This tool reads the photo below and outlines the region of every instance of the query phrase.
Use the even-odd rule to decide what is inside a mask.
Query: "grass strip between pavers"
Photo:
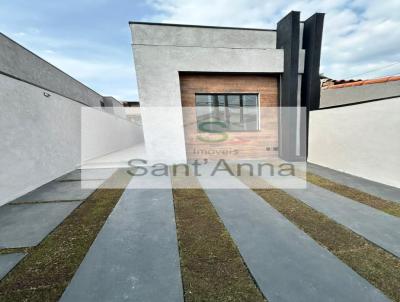
[[[309,172],[307,172],[307,181],[311,183],[353,200],[362,203],[391,215],[395,216],[400,217],[400,203],[383,199],[360,190],[343,185]]]
[[[10,272],[0,281],[0,301],[36,301],[40,302],[47,301],[57,301],[60,297],[72,278],[97,235],[120,198],[131,177],[123,170],[118,170],[99,188],[94,192],[78,207],[53,231],[38,245],[28,249],[28,255]]]
[[[253,279],[246,266],[237,248],[210,201],[195,177],[183,177],[177,176],[172,178],[174,202],[182,277],[185,302],[200,301],[247,301],[251,302],[266,301]],[[184,188],[184,184],[191,188]]]
[[[273,188],[269,189],[252,189],[263,199],[322,246],[326,247],[329,251],[387,296],[396,301],[400,302],[400,259],[326,216],[310,207],[304,203],[279,189]],[[250,187],[252,179],[258,182],[263,182],[268,186],[266,182],[258,177],[249,177],[248,175],[244,177],[238,177],[241,181]]]

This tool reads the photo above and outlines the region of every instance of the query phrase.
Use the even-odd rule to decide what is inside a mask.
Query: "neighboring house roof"
[[[331,83],[327,84],[322,83],[322,88],[325,89],[335,89],[347,87],[361,86],[365,85],[381,83],[396,81],[400,81],[400,76],[387,76],[389,77],[375,78],[377,79],[359,80],[337,80],[325,81]]]
[[[361,81],[361,79],[347,79],[349,80],[342,79],[338,80],[332,79],[324,76],[320,78],[321,83],[321,87],[324,89],[335,85],[351,83]]]

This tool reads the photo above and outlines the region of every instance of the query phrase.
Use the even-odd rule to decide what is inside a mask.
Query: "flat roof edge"
[[[90,90],[96,94],[101,97],[103,97],[102,95],[82,82],[55,65],[51,63],[42,57],[26,47],[8,36],[1,32],[0,31],[0,35],[7,39],[16,45],[29,53],[38,59],[42,61],[63,74],[79,84]],[[51,91],[49,89],[42,87],[40,88]],[[51,92],[59,94],[59,92],[55,92],[53,91]]]
[[[139,24],[146,25],[167,26],[183,27],[204,28],[225,29],[239,30],[243,30],[262,31],[267,31],[276,32],[276,30],[274,29],[251,28],[241,27],[236,27],[218,26],[198,25],[187,24],[167,23],[148,22],[140,21],[129,21],[129,24]]]

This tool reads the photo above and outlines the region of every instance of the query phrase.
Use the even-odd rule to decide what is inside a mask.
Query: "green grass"
[[[204,301],[247,301],[251,302],[266,301],[257,287],[240,255],[238,250],[206,195],[202,189],[183,189],[182,182],[187,185],[191,182],[192,187],[200,187],[194,177],[173,177],[173,185],[181,189],[173,189],[174,202],[180,255],[182,280],[183,280],[185,302]]]
[[[92,243],[114,207],[120,198],[130,178],[123,170],[119,170],[102,186],[115,187],[110,189],[100,187],[77,208],[51,233],[37,246],[27,249],[28,255],[8,274],[0,281],[0,301],[35,301],[39,302],[48,301],[58,301],[79,266]],[[6,249],[3,253],[16,251],[16,249]]]

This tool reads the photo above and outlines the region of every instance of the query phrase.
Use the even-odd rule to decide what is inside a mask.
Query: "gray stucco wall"
[[[189,26],[165,26],[146,24],[131,24],[134,56],[146,148],[149,161],[172,163],[186,161],[186,152],[182,114],[179,76],[179,72],[187,71],[204,72],[276,73],[283,73],[283,50],[276,48],[276,31],[269,31],[195,27]]]
[[[25,81],[63,96],[90,106],[99,106],[102,96],[39,57],[4,35],[0,33],[0,73]]]
[[[0,106],[1,110],[0,119],[0,205],[5,203],[46,183],[78,167],[81,163],[81,156],[87,159],[102,155],[142,142],[141,130],[131,122],[71,100],[55,93],[50,92],[50,97],[45,97],[43,93],[47,91],[19,80],[0,74]],[[81,109],[92,111],[89,120],[85,120],[86,132],[90,134],[89,146],[82,151],[81,146],[82,131],[81,124]]]
[[[367,101],[377,99],[388,98],[393,97],[400,96],[400,81],[395,81],[391,82],[372,84],[366,85],[332,89],[324,89],[321,91],[320,108],[322,108],[340,105],[348,104]]]
[[[135,23],[130,25],[133,30],[133,38],[134,44],[159,45],[203,47],[243,48],[276,48],[276,31],[272,30],[259,30],[243,29],[217,28],[209,27],[187,26],[164,25]]]

